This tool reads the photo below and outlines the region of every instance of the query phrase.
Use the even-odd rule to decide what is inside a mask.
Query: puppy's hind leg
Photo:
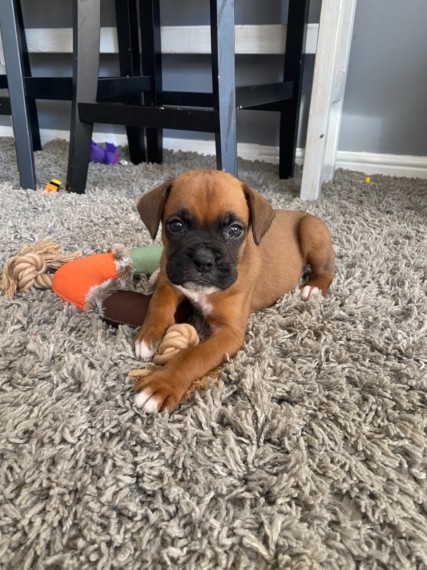
[[[307,215],[302,218],[299,227],[299,234],[301,249],[306,261],[310,265],[311,271],[309,279],[301,288],[301,296],[304,300],[308,300],[312,294],[320,291],[324,297],[335,273],[335,255],[329,230],[323,221],[312,215]]]

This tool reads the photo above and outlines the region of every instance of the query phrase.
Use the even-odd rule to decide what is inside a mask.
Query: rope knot
[[[28,254],[21,256],[17,261],[12,274],[14,280],[15,280],[18,290],[22,291],[26,291],[32,287],[39,289],[46,289],[51,287],[52,281],[52,277],[46,274],[47,264],[44,258],[40,254],[32,253],[28,253]]]
[[[74,260],[81,256],[81,251],[68,255],[61,254],[60,249],[61,245],[50,240],[46,239],[39,242],[32,246],[22,246],[16,254],[7,260],[3,267],[1,278],[0,290],[11,300],[17,291],[26,291],[34,287],[38,289],[46,289],[51,288],[53,277],[45,271],[54,271],[64,264]]]
[[[181,350],[198,344],[200,340],[196,330],[192,325],[184,323],[182,324],[176,324],[171,326],[167,331],[154,358],[155,364],[162,365],[166,364],[171,358]]]

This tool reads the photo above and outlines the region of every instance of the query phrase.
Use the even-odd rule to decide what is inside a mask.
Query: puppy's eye
[[[169,230],[173,233],[181,233],[184,229],[184,225],[182,221],[178,219],[174,219],[170,221],[169,221],[167,225]]]
[[[242,226],[240,224],[234,223],[227,228],[227,236],[230,238],[238,238],[242,235],[244,230]]]

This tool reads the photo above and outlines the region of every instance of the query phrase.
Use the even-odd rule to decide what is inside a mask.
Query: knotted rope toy
[[[8,299],[12,299],[17,291],[27,291],[33,287],[37,289],[46,289],[51,288],[53,276],[47,272],[56,270],[63,265],[80,257],[83,254],[79,251],[69,255],[64,255],[60,253],[61,244],[56,243],[48,239],[44,239],[33,246],[22,246],[16,254],[7,260],[3,267],[1,284],[0,288],[4,293]]]
[[[154,358],[154,363],[158,365],[164,365],[176,354],[182,349],[197,345],[200,341],[197,331],[192,325],[185,323],[181,324],[176,324],[169,327],[160,345],[158,352]]]
[[[191,324],[185,323],[172,325],[167,330],[159,347],[158,352],[154,358],[154,365],[143,369],[132,370],[128,375],[134,382],[140,378],[150,375],[156,369],[164,365],[181,350],[197,345],[200,341],[199,336],[195,328]],[[221,370],[219,367],[206,376],[194,381],[188,389],[183,398],[188,399],[195,390],[204,390],[208,388],[208,378],[218,380]]]

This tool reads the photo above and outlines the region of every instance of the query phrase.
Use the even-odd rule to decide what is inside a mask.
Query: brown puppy
[[[138,205],[140,215],[154,240],[161,222],[164,247],[156,290],[150,303],[147,317],[136,336],[136,355],[142,359],[149,359],[154,355],[168,327],[173,324],[177,305],[187,297],[201,310],[210,328],[210,336],[206,341],[194,347],[183,350],[161,369],[136,382],[136,405],[146,412],[173,411],[192,382],[206,374],[239,350],[243,343],[248,317],[254,311],[272,305],[277,299],[297,286],[306,264],[311,265],[311,277],[302,289],[301,296],[308,301],[313,292],[320,291],[324,296],[333,277],[335,257],[328,229],[319,218],[299,212],[276,210],[257,192],[230,175],[216,170],[188,171],[142,196]]]

